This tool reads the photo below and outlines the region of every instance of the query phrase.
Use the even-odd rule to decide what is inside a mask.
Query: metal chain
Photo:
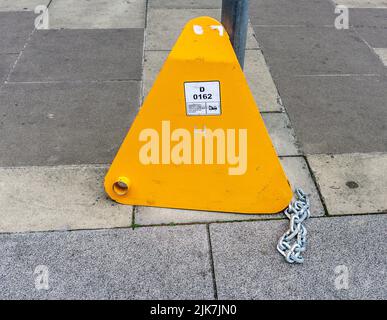
[[[302,254],[306,249],[306,240],[307,230],[303,223],[306,219],[310,217],[310,202],[308,196],[304,193],[302,189],[298,188],[296,191],[296,197],[298,198],[285,209],[284,213],[290,221],[290,227],[279,240],[277,245],[277,249],[285,258],[288,263],[303,263],[304,261]]]

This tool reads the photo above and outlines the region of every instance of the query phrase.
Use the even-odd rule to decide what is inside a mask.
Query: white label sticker
[[[220,86],[219,81],[211,81],[209,82],[188,82],[184,83],[186,106],[186,111],[187,115],[191,116],[214,115],[221,115]]]

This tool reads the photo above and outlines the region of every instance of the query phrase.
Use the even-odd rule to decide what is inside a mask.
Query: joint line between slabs
[[[212,245],[211,238],[210,230],[209,228],[209,224],[206,224],[206,228],[208,240],[209,250],[209,257],[211,269],[213,283],[214,297],[215,300],[218,300],[218,295],[217,284],[216,279],[214,262]]]

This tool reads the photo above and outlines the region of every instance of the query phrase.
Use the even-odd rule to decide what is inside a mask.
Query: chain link
[[[306,249],[306,242],[307,230],[303,223],[306,219],[310,217],[310,202],[308,196],[304,193],[302,189],[298,188],[296,191],[296,197],[298,198],[285,209],[284,213],[290,221],[290,227],[279,240],[277,245],[277,249],[285,258],[288,263],[303,263],[304,261],[302,254]]]

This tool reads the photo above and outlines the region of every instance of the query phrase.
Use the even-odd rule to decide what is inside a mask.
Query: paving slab
[[[378,74],[382,68],[382,64],[360,37],[352,30],[338,30],[334,28],[297,27],[293,28],[279,27],[274,28],[260,27],[254,27],[255,33],[274,78],[298,75],[357,74]]]
[[[375,53],[378,55],[385,67],[387,67],[387,48],[374,48]]]
[[[23,48],[25,44],[29,38],[34,29],[34,21],[35,17],[32,12],[0,12],[0,54],[9,53],[19,53]]]
[[[387,172],[387,153],[363,154],[352,154],[332,155],[314,155],[308,156],[309,163],[313,171],[330,215],[359,214],[383,212],[387,214],[387,177],[385,173]]]
[[[50,2],[50,0],[16,0],[18,1],[12,0],[0,0],[0,11],[34,11],[35,8],[39,5],[45,5],[47,6]]]
[[[255,220],[268,219],[280,219],[285,218],[283,214],[268,215],[264,214],[258,215],[234,214],[218,212],[199,211],[152,207],[135,206],[135,224],[142,225],[178,224],[189,223],[227,221]],[[324,210],[322,205],[315,185],[311,177],[305,161],[302,157],[282,157],[280,159],[287,176],[293,188],[297,187],[301,187],[305,192],[309,194],[311,202],[311,213],[313,217],[324,215]]]
[[[148,94],[152,87],[160,71],[168,56],[171,51],[144,51],[144,63],[143,76],[142,93],[142,97],[145,98]]]
[[[261,50],[246,50],[244,71],[251,90],[259,107],[260,111],[264,112],[271,111],[275,111],[282,112],[283,108],[276,88],[266,64],[263,56]],[[152,87],[156,77],[161,69],[170,51],[145,51],[143,82],[143,96],[147,95]]]
[[[43,233],[10,235],[0,235],[0,251],[2,258],[0,262],[0,277],[1,281],[0,294],[1,299],[169,299],[214,299],[214,294],[209,255],[208,239],[205,226],[183,226],[174,227],[109,230]],[[48,290],[35,290],[35,283],[37,276],[34,271],[38,265],[46,267],[48,278]]]
[[[41,231],[108,228],[129,227],[132,221],[132,206],[121,206],[113,202],[105,195],[103,187],[103,180],[107,170],[106,166],[69,166],[0,168],[0,222],[0,233]]]
[[[186,23],[191,19],[202,16],[210,16],[220,21],[221,13],[220,9],[163,9],[149,8],[147,16],[146,40],[145,45],[145,50],[171,50]],[[249,25],[247,37],[246,49],[255,49],[259,47],[255,37],[253,29]]]
[[[246,50],[245,57],[245,63],[244,72],[256,102],[261,112],[274,111],[282,112],[284,109],[276,87],[274,83],[264,57],[261,50]]]
[[[382,48],[387,48],[387,5],[385,9],[351,9],[349,13],[350,15],[350,23],[360,35],[371,47]]]
[[[106,30],[40,30],[34,33],[33,37],[24,52],[14,71],[11,76],[11,81],[43,81],[86,80],[113,80],[117,79],[136,80],[141,80],[142,68],[143,29],[110,29]]]
[[[344,5],[351,8],[387,8],[387,1],[385,0],[334,0],[335,3],[338,4]]]
[[[250,0],[250,5],[249,12],[252,25],[278,26],[280,25],[295,26],[299,25],[318,26],[323,26],[328,25],[333,26],[335,20],[334,7],[330,1],[324,0],[278,0],[274,1],[260,0]]]
[[[5,81],[12,67],[18,56],[18,54],[0,54],[0,88],[3,81]]]
[[[40,83],[12,83],[4,85],[0,93],[0,166],[18,166],[72,164],[98,164],[111,163],[137,112],[139,104],[139,82],[129,81],[115,81],[113,82],[94,82],[86,83],[82,82]]]
[[[383,36],[386,32],[385,28],[384,30],[379,28],[355,28],[355,29],[362,38],[366,41],[369,46],[374,47],[381,47],[386,48],[387,46],[387,37]]]
[[[254,30],[250,21],[249,20],[248,26],[246,38],[246,49],[249,50],[255,49],[259,49],[259,44],[255,35],[255,34]]]
[[[151,8],[157,8],[166,9],[164,8],[173,9],[216,9],[222,7],[222,0],[148,0],[148,6]]]
[[[356,28],[374,28],[387,29],[387,7],[384,9],[352,9],[349,11],[350,17],[350,24]],[[380,36],[381,38],[385,37],[382,32]]]
[[[282,156],[291,155],[300,155],[301,153],[292,127],[289,119],[286,113],[263,113],[262,116],[271,139],[274,146],[278,155]]]
[[[380,77],[355,76],[351,77],[306,77],[281,78],[277,80],[277,84],[297,137],[303,151],[308,154],[324,153],[381,152],[387,152],[387,132],[386,128],[387,110],[386,106],[387,96],[387,79]]]
[[[307,163],[303,157],[281,157],[280,160],[286,174],[293,189],[300,188],[308,195],[310,200],[311,206],[311,217],[317,217],[325,215],[325,211],[323,206],[315,183],[310,173]]]
[[[50,19],[50,29],[95,29],[139,28],[143,28],[145,24],[145,8],[146,0],[141,0],[130,1],[124,0],[113,1],[105,0],[95,0],[91,1],[85,0],[53,0],[49,7]]]
[[[210,224],[210,231],[217,285],[218,299],[278,299],[282,300],[369,299],[380,299],[385,300],[387,296],[386,259],[386,248],[382,245],[385,241],[385,232],[387,225],[387,215],[323,218],[310,219],[306,223],[308,234],[307,250],[304,256],[306,261],[301,265],[291,265],[285,262],[284,258],[275,250],[278,239],[288,227],[288,221],[269,221],[215,224]]]

